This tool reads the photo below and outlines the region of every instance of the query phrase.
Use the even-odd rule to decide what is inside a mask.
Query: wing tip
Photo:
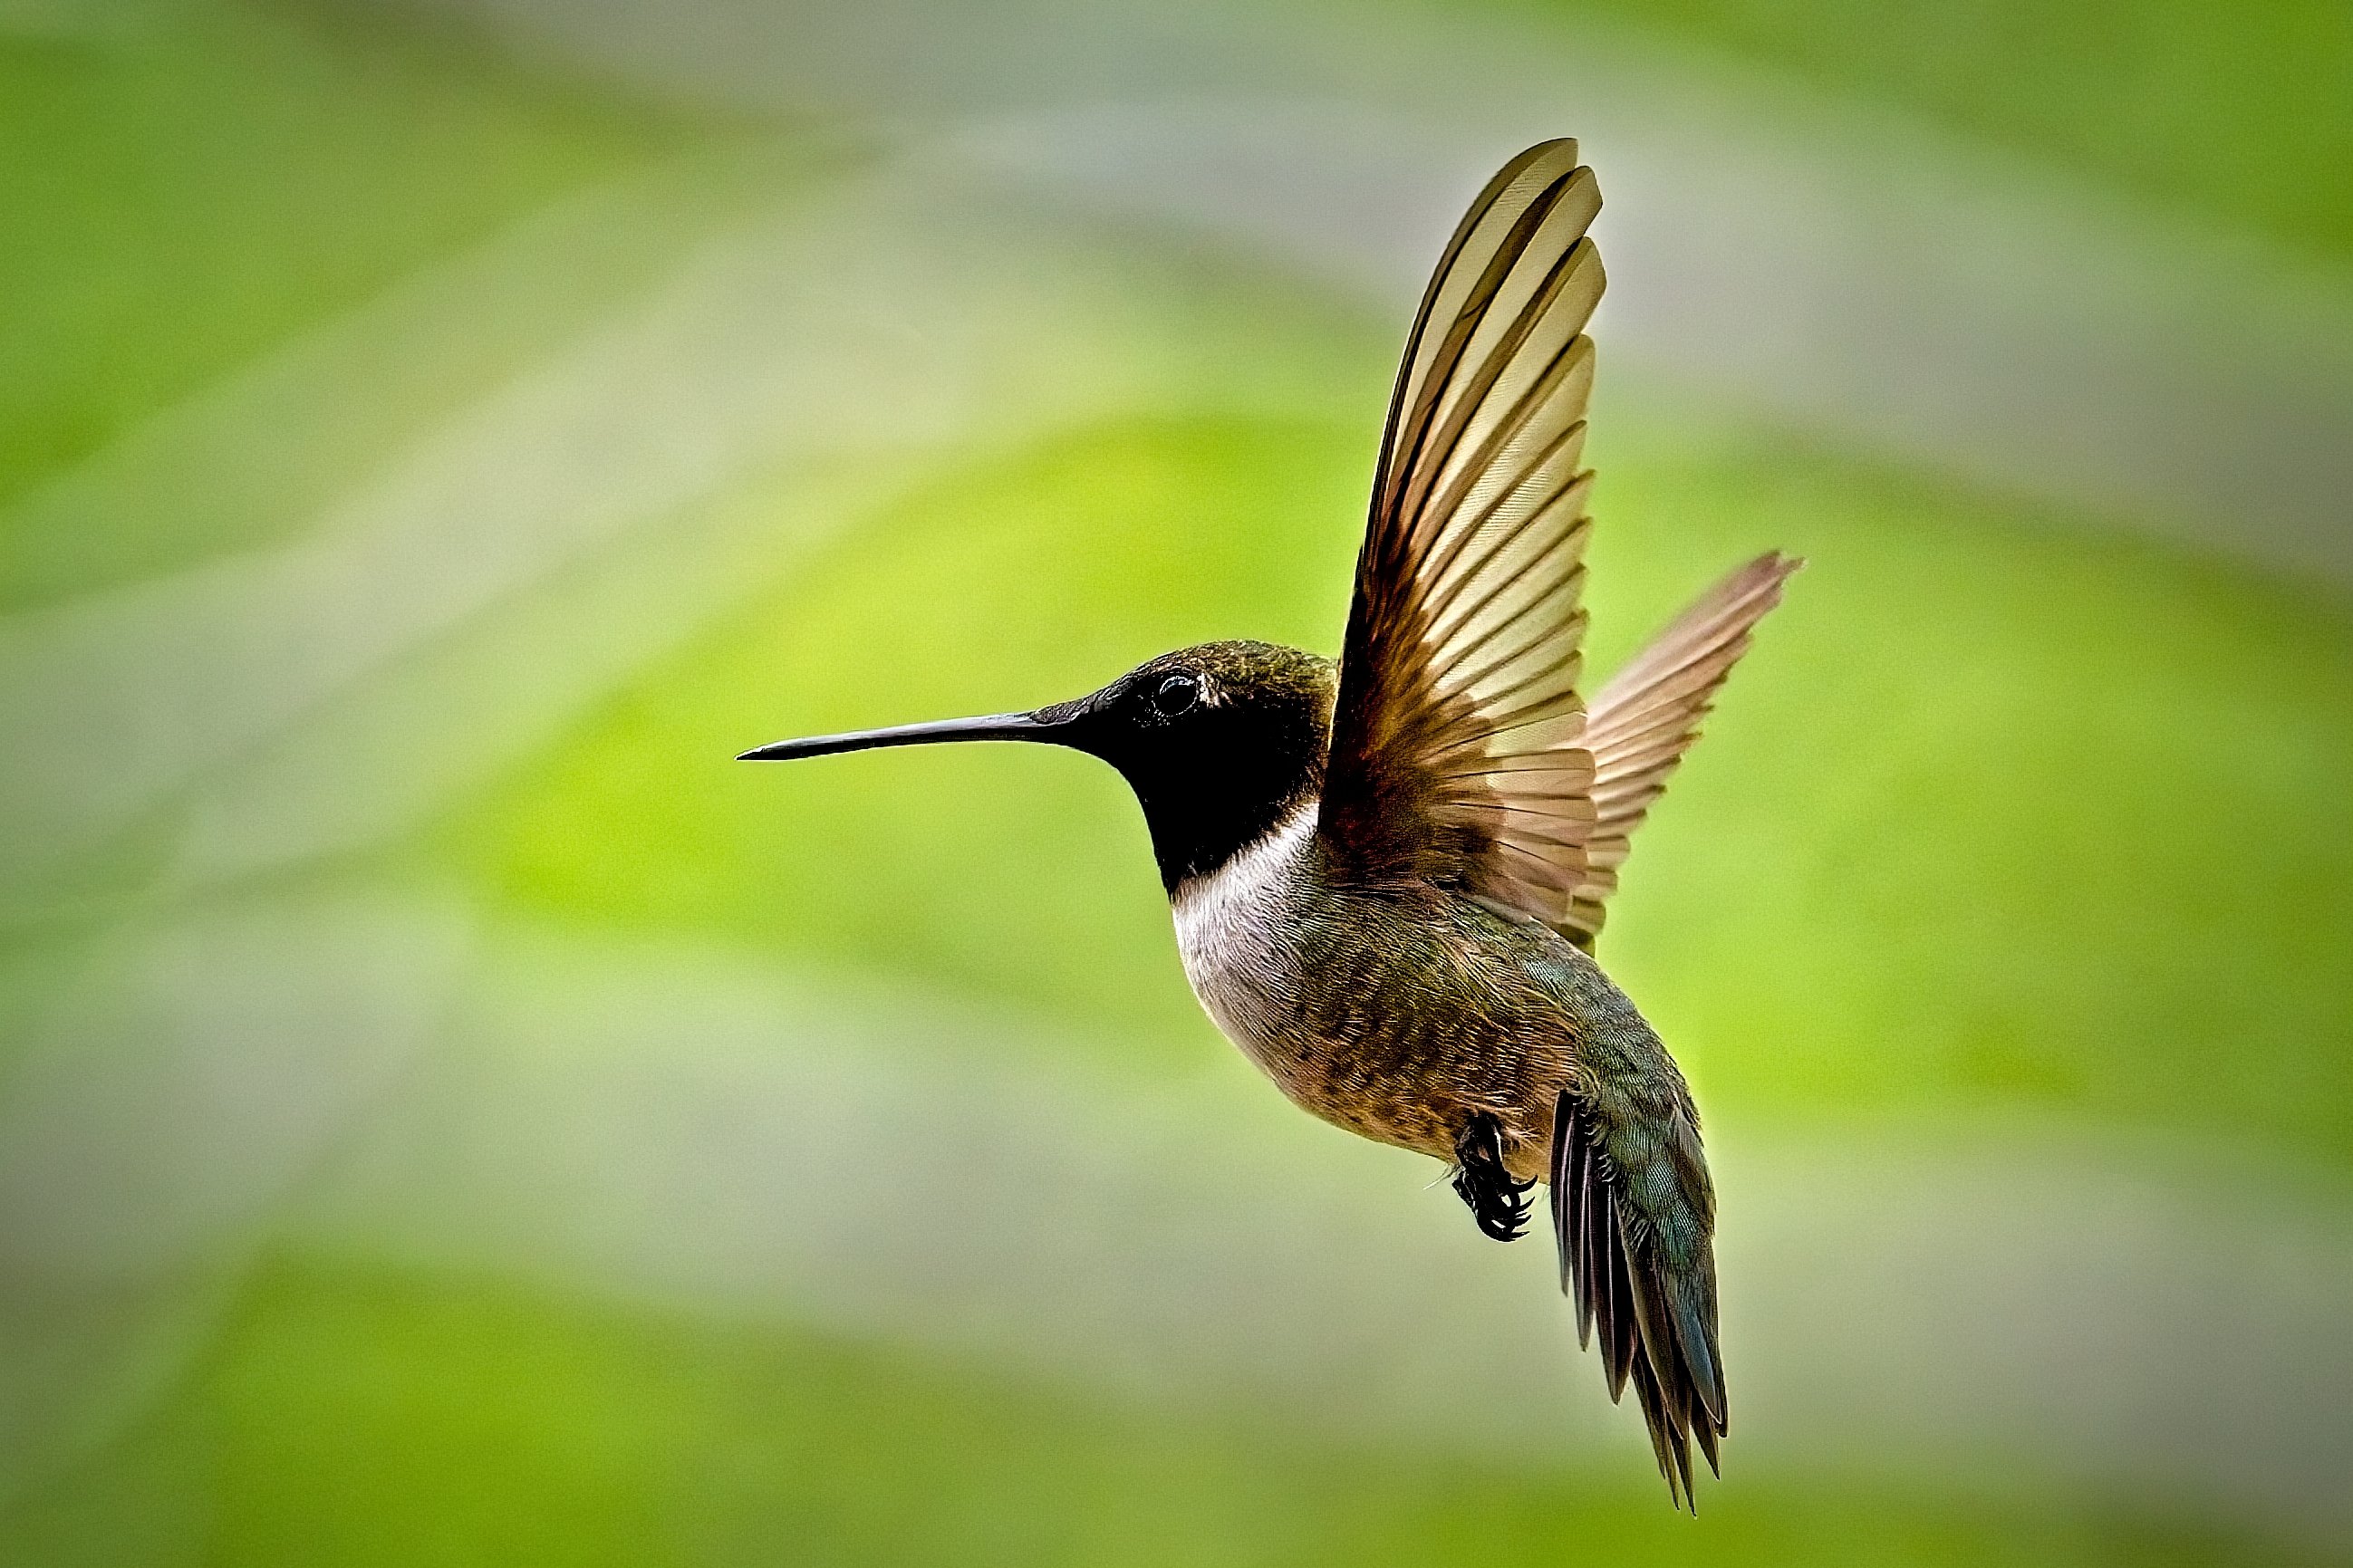
[[[1561,166],[1570,173],[1579,166],[1579,144],[1575,137],[1552,137],[1531,144],[1503,165],[1505,172],[1521,172],[1540,163]]]
[[[1756,557],[1741,569],[1741,574],[1755,573],[1761,579],[1768,581],[1776,591],[1790,577],[1809,564],[1807,557],[1771,549]]]

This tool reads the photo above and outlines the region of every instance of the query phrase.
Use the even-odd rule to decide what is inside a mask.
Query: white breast
[[[1177,943],[1186,973],[1198,998],[1228,1037],[1263,1065],[1261,1047],[1286,1003],[1291,985],[1287,961],[1302,858],[1315,827],[1315,806],[1311,801],[1215,870],[1180,885],[1172,900]]]

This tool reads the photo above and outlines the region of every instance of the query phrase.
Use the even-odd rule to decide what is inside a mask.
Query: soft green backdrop
[[[1036,360],[1009,359],[1003,408],[903,445],[888,384],[833,406],[764,379],[865,297],[786,329],[729,327],[743,300],[828,300],[842,234],[893,253],[858,193],[887,134],[699,110],[682,99],[515,54],[488,31],[368,7],[188,1],[0,9],[0,720],[10,726],[0,1117],[0,1561],[27,1563],[2207,1563],[2335,1560],[2352,1526],[2345,1199],[2353,1191],[2353,614],[2342,589],[2146,541],[2129,519],[2042,501],[1727,412],[1701,388],[1607,383],[1593,447],[1595,663],[1604,670],[1717,569],[1769,544],[1812,559],[1643,840],[1603,955],[1674,1042],[1729,1152],[1727,1306],[1758,1399],[1695,1523],[1674,1516],[1544,1297],[1541,1260],[1495,1269],[1415,1163],[1347,1149],[1259,1101],[1186,993],[1133,805],[1114,778],[1023,748],[883,754],[792,770],[725,759],[776,736],[1073,695],[1185,640],[1250,634],[1329,648],[1398,324],[1256,257],[1011,224],[991,277],[1066,268],[1033,294],[955,296],[894,351],[920,384],[955,321],[997,310]],[[2352,247],[2353,27],[2340,7],[1498,5],[1493,17],[1572,30],[1599,13],[1699,69],[1736,59],[2024,155],[2187,222],[2240,227],[2340,268]],[[1208,1303],[1189,1338],[1105,1311],[1060,1353],[1021,1304],[1063,1293],[1017,1234],[1031,1144],[1071,1137],[1068,1174],[1125,1170],[1162,1204],[1087,1220],[1096,1261]],[[1518,1347],[1539,1398],[1436,1379],[1366,1409],[1295,1398],[1249,1372],[1265,1318],[1330,1316],[1331,1345],[1376,1384],[1443,1341]],[[2011,1312],[1897,1344],[1923,1383],[1840,1382],[1853,1337],[1906,1313],[1904,1258],[1935,1257]],[[1294,1173],[1345,1173],[1300,1201],[1367,1240],[1343,1264],[1215,1274],[1291,1201]],[[734,1208],[729,1171],[797,1136],[758,1109],[849,1106],[809,1184]],[[777,1058],[807,1062],[783,1089],[674,997],[772,984]],[[934,1157],[922,1136],[961,1119],[1005,1126],[1001,1172]],[[1343,1286],[1431,1274],[1425,1311],[1364,1316]],[[593,393],[647,447],[559,415]],[[619,1046],[545,1021],[652,1019]],[[1303,12],[1320,26],[1412,26],[1411,12]],[[862,1017],[871,1039],[828,1047],[812,1017]],[[626,526],[570,521],[630,494]]]

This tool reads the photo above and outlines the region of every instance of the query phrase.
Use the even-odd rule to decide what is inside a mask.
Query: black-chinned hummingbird
[[[1589,472],[1579,468],[1594,356],[1585,328],[1605,284],[1588,227],[1600,205],[1596,182],[1566,139],[1535,146],[1508,163],[1477,198],[1444,250],[1409,338],[1389,412],[1340,661],[1257,641],[1216,642],[1162,655],[1086,697],[1030,711],[784,742],[743,753],[765,761],[943,741],[1031,741],[1078,749],[1115,766],[1143,806],[1191,986],[1219,1027],[1299,1106],[1357,1134],[1451,1162],[1454,1185],[1485,1234],[1508,1242],[1525,1229],[1534,1184],[1547,1184],[1564,1288],[1575,1300],[1581,1344],[1598,1335],[1612,1401],[1631,1383],[1674,1502],[1692,1502],[1692,1442],[1715,1469],[1727,1421],[1713,1254],[1714,1197],[1692,1095],[1664,1046],[1591,955],[1630,837],[1692,742],[1715,695],[1799,561],[1768,552],[1708,591],[1586,703],[1579,693]]]

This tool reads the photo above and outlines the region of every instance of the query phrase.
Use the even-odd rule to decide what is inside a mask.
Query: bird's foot
[[[1482,1111],[1471,1115],[1455,1142],[1457,1165],[1451,1185],[1471,1210],[1482,1232],[1499,1242],[1517,1240],[1526,1228],[1531,1204],[1528,1193],[1535,1184],[1534,1180],[1514,1181],[1504,1162],[1502,1124],[1494,1115]]]

